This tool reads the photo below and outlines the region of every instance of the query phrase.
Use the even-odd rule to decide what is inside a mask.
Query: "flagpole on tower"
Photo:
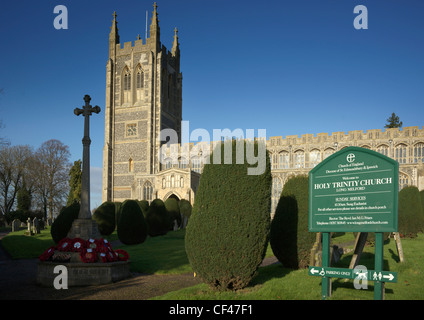
[[[148,12],[146,9],[146,21],[145,36],[146,41],[147,39],[147,26],[148,16]]]

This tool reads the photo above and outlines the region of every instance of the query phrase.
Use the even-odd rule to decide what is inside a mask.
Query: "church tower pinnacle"
[[[174,57],[179,56],[180,52],[178,40],[178,31],[176,27],[174,31],[175,32],[174,37],[173,44],[173,48],[172,46],[171,52]]]
[[[154,8],[152,19],[150,27],[150,38],[156,38],[157,41],[160,41],[160,32],[158,16],[157,10],[157,6],[156,1],[153,6]]]
[[[113,14],[113,18],[114,17],[112,22],[111,31],[109,35],[109,58],[113,59],[115,58],[116,48],[116,44],[118,44],[120,40],[119,41],[119,36],[118,32],[117,21],[116,19],[117,15],[115,11]]]

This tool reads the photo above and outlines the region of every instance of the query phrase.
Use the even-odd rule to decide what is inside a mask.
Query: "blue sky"
[[[212,134],[212,129],[267,129],[267,137],[312,133],[376,129],[382,129],[391,113],[396,112],[405,126],[424,126],[424,21],[422,17],[424,2],[416,0],[293,0],[249,1],[157,0],[162,43],[171,50],[175,26],[179,31],[183,80],[183,119],[190,121],[190,130],[205,128]],[[0,89],[0,118],[5,126],[0,131],[0,136],[7,138],[13,145],[28,144],[36,148],[49,139],[58,139],[70,147],[73,161],[82,158],[83,119],[72,114],[75,107],[82,107],[84,94],[92,96],[92,105],[100,105],[102,112],[91,117],[92,208],[101,203],[101,173],[104,136],[105,75],[108,56],[108,41],[113,11],[116,11],[121,42],[134,41],[139,33],[144,39],[147,9],[150,23],[153,1],[82,0],[38,1],[21,0],[4,2],[0,14]],[[368,10],[368,30],[356,30],[353,25],[355,5],[365,5]],[[56,30],[53,25],[55,6],[61,4],[68,8],[68,30]]]

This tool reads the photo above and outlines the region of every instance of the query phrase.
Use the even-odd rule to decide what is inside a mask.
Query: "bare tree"
[[[69,190],[68,181],[68,175],[71,165],[69,160],[70,156],[69,147],[58,140],[53,139],[45,142],[40,146],[35,153],[32,173],[33,171],[33,186],[36,196],[41,203],[46,217],[47,217],[47,210],[49,218],[53,218],[55,210],[57,212],[66,202],[66,198]]]
[[[26,145],[11,146],[3,145],[0,149],[0,203],[0,210],[3,215],[7,215],[11,210],[15,202],[17,193],[23,181],[28,165],[28,163],[33,153],[31,147]]]

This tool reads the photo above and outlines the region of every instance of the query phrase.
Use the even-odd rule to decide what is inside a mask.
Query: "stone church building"
[[[193,204],[201,173],[203,164],[202,150],[211,146],[200,143],[182,145],[178,143],[164,148],[166,154],[174,153],[190,155],[186,157],[180,156],[159,161],[160,131],[167,128],[174,130],[181,138],[182,104],[182,74],[180,68],[180,50],[176,28],[170,52],[161,42],[157,7],[155,3],[148,38],[143,41],[139,38],[133,42],[126,42],[121,46],[115,12],[109,37],[109,58],[107,62],[105,121],[105,143],[103,153],[103,186],[102,201],[123,201],[127,199],[152,200],[158,198],[165,200],[170,197],[189,200]],[[311,134],[270,137],[266,142],[270,155],[273,180],[271,216],[273,214],[283,186],[291,175],[308,174],[309,170],[331,154],[348,146],[356,146],[371,149],[393,158],[399,162],[399,190],[407,185],[417,186],[420,190],[424,190],[424,128],[414,127],[406,127],[401,130],[396,128],[383,131],[379,129],[341,132]]]

